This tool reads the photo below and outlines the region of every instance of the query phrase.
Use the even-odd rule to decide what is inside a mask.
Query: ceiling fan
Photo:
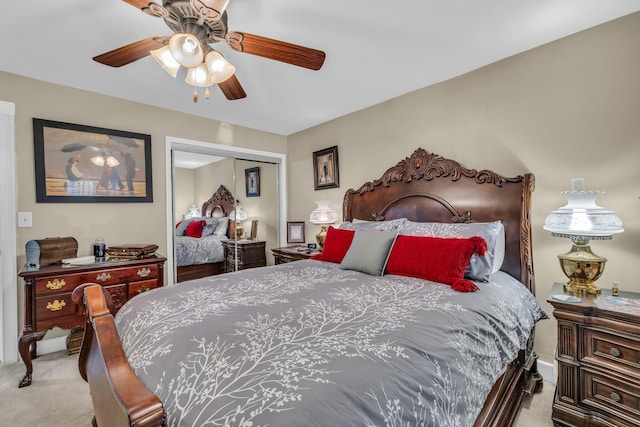
[[[319,70],[324,63],[325,53],[318,50],[244,32],[228,31],[226,10],[229,0],[163,0],[162,5],[149,0],[122,0],[152,16],[162,18],[174,33],[172,37],[164,36],[149,37],[94,57],[93,60],[108,66],[119,67],[130,63],[147,56],[152,55],[168,73],[175,77],[181,66],[187,68],[186,82],[195,86],[206,87],[208,96],[208,87],[217,84],[228,100],[242,99],[247,95],[235,75],[235,68],[225,60],[221,53],[213,49],[212,44],[224,42],[235,51],[247,53],[313,70]],[[197,93],[194,93],[194,102],[197,102]]]

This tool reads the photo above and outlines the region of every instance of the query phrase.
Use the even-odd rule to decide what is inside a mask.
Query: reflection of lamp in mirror
[[[336,222],[338,217],[336,211],[329,207],[329,200],[321,200],[314,202],[317,204],[317,208],[310,213],[310,222],[317,225],[321,225],[321,231],[316,235],[316,239],[321,250],[323,248],[327,232],[327,226]]]
[[[621,221],[614,213],[597,205],[595,201],[600,191],[585,191],[583,178],[572,179],[572,191],[563,192],[568,201],[567,205],[552,212],[545,220],[544,230],[551,231],[552,236],[570,238],[574,244],[569,252],[558,256],[564,274],[569,278],[569,282],[565,285],[565,291],[573,293],[579,293],[600,294],[600,289],[593,284],[602,274],[607,260],[593,253],[589,245],[589,240],[610,240],[613,234],[624,232]]]
[[[241,239],[244,233],[244,230],[242,225],[242,221],[247,220],[248,216],[244,211],[241,206],[239,201],[236,201],[236,205],[234,210],[230,212],[229,217],[230,220],[234,221],[235,225],[235,236],[231,236],[237,240]]]
[[[200,217],[201,215],[196,205],[194,203],[190,208],[189,212],[186,214],[185,219],[189,219],[196,218]]]

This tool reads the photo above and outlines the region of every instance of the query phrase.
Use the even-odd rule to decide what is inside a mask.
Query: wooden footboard
[[[141,427],[164,426],[166,417],[164,409],[159,398],[142,384],[130,366],[121,345],[110,306],[108,293],[101,285],[88,283],[75,289],[72,296],[73,302],[84,308],[86,317],[85,330],[79,360],[79,368],[81,375],[89,384],[95,414],[92,425],[102,427],[117,427],[132,426]]]

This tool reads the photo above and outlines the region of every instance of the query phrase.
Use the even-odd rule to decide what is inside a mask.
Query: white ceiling
[[[248,96],[243,100],[228,101],[216,87],[212,91],[212,99],[206,101],[201,90],[198,104],[192,102],[193,89],[180,78],[172,79],[150,56],[120,68],[107,67],[90,60],[93,56],[151,36],[172,35],[163,20],[147,15],[121,0],[58,0],[54,1],[15,0],[2,2],[0,32],[0,70],[25,76],[283,135],[288,135],[415,90],[446,80],[515,54],[602,23],[640,10],[640,0],[400,0],[394,2],[377,0],[231,0],[227,9],[229,29],[273,38],[325,51],[326,61],[321,71],[313,71],[234,51],[226,46],[216,46],[236,68],[236,74]]]

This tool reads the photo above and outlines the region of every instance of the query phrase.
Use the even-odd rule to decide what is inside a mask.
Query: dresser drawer
[[[610,414],[616,414],[631,425],[635,426],[637,425],[634,421],[640,417],[640,383],[635,383],[618,380],[590,370],[584,369],[581,373],[583,381],[582,403]]]
[[[640,379],[640,342],[608,331],[604,331],[597,329],[583,328],[584,347],[584,353],[581,361],[591,363],[603,367],[610,367],[616,370],[621,370],[630,375]]]
[[[79,285],[85,283],[97,283],[106,286],[132,281],[144,279],[156,279],[158,276],[158,264],[150,264],[142,266],[109,269],[41,278],[36,279],[35,284],[35,292],[36,296],[65,292],[70,292]]]
[[[35,312],[36,310],[38,320],[44,320],[71,315],[75,315],[77,312],[77,307],[71,299],[71,293],[61,293],[63,294],[50,295],[36,298],[35,303]]]
[[[157,287],[157,280],[147,280],[145,281],[140,281],[129,284],[128,299],[132,298],[135,296]]]

